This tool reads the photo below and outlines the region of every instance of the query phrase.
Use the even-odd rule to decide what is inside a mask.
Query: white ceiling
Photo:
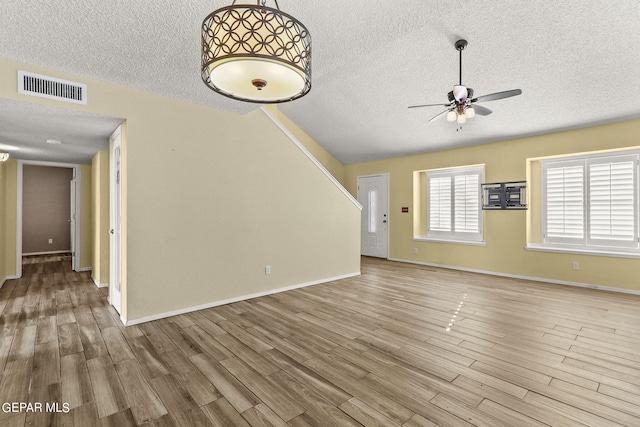
[[[306,97],[280,106],[281,110],[344,164],[359,162],[640,118],[640,2],[634,0],[607,2],[600,0],[531,1],[495,0],[299,1],[279,0],[280,8],[305,23],[312,36],[312,90]],[[26,0],[2,0],[0,7],[0,57],[11,59],[240,113],[254,109],[258,105],[229,100],[209,90],[199,79],[200,25],[206,14],[232,1],[210,0],[135,2],[120,0],[64,0],[36,3]],[[441,108],[406,109],[409,105],[447,102],[446,95],[458,81],[458,54],[453,45],[458,38],[466,38],[470,44],[463,54],[463,84],[473,88],[476,96],[517,88],[523,89],[521,96],[482,104],[495,112],[491,116],[471,118],[459,133],[455,124],[444,121],[428,122]],[[31,131],[12,111],[16,108],[11,102],[0,103],[0,143],[7,143],[7,128],[28,138]],[[87,115],[86,120],[104,131],[120,119],[91,120]],[[72,114],[66,124],[53,120],[50,130],[83,122]]]

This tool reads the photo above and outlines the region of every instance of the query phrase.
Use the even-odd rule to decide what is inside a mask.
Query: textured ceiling
[[[640,117],[640,50],[640,3],[636,0],[605,2],[598,0],[537,1],[401,0],[397,1],[327,0],[321,2],[279,0],[280,8],[303,22],[313,35],[312,91],[305,97],[280,107],[282,111],[344,164],[590,126]],[[258,106],[218,96],[203,85],[199,76],[200,24],[208,13],[232,1],[211,0],[132,2],[121,0],[65,0],[35,3],[27,0],[3,0],[0,5],[0,57],[41,66],[244,114]],[[473,88],[476,96],[517,88],[523,89],[522,96],[484,103],[494,114],[469,120],[458,133],[455,124],[441,120],[429,123],[429,119],[443,110],[438,107],[407,109],[409,105],[447,102],[446,95],[458,81],[458,54],[453,45],[458,38],[466,38],[470,44],[463,54],[463,84]],[[7,102],[0,105],[0,117],[6,116]],[[3,129],[9,124],[2,118]]]
[[[108,138],[117,126],[122,123],[122,119],[100,116],[77,111],[67,110],[0,98],[0,152],[8,152],[14,157],[24,160],[42,160],[61,163],[84,164],[90,163],[97,151],[108,149]],[[55,140],[61,143],[53,145],[48,144],[46,140]]]

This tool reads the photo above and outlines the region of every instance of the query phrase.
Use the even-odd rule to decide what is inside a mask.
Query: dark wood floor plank
[[[135,358],[135,356],[125,338],[117,327],[103,328],[101,334],[107,348],[112,361],[115,363],[119,362],[123,360]]]
[[[223,367],[238,379],[261,400],[267,404],[282,420],[287,421],[305,412],[305,409],[280,387],[273,383],[254,370],[248,365],[239,359],[233,358],[220,362]]]
[[[116,364],[116,370],[132,413],[137,423],[141,424],[146,421],[158,418],[168,413],[166,408],[161,400],[145,378],[139,362],[134,359],[127,359]]]
[[[176,378],[172,374],[156,377],[149,382],[172,419],[177,426],[183,426],[187,427],[192,424],[187,423],[185,415],[192,411],[199,411],[199,407],[188,392]]]
[[[2,379],[0,382],[0,403],[13,402],[27,402],[31,376],[33,367],[33,358],[25,358],[6,363]],[[0,411],[0,421],[10,417],[11,412]]]
[[[12,361],[30,357],[33,357],[36,338],[36,331],[37,327],[35,325],[22,328],[16,330],[8,357],[8,361]]]
[[[283,371],[301,383],[312,389],[324,399],[331,402],[336,406],[338,406],[353,397],[341,389],[302,364],[290,358],[285,354],[275,349],[265,353],[265,356]]]
[[[261,355],[241,342],[233,336],[229,334],[216,336],[214,339],[222,344],[232,353],[235,358],[240,358],[253,369],[263,375],[266,376],[277,371],[278,368]]]
[[[35,347],[33,367],[33,375],[31,387],[36,388],[44,387],[53,384],[59,383],[61,374],[60,353],[57,340],[55,341],[51,341],[41,344],[37,344]]]
[[[253,426],[276,427],[289,427],[287,423],[281,418],[268,406],[262,403],[249,409],[243,413],[243,417]]]
[[[104,341],[102,333],[95,322],[88,324],[78,324],[79,332],[86,360],[89,360],[97,357],[108,356],[108,351]]]
[[[125,397],[123,388],[114,366],[109,358],[105,357],[99,357],[87,360],[87,366],[93,389],[98,413],[101,418],[117,413],[129,408],[129,404]]]
[[[318,374],[360,400],[385,416],[400,424],[405,422],[415,414],[406,408],[401,403],[389,398],[377,391],[363,386],[358,379],[345,375],[343,371],[338,370],[326,360],[316,358],[308,360],[303,364]]]
[[[221,393],[215,387],[182,352],[175,350],[174,351],[162,353],[161,356],[166,365],[174,376],[188,392],[198,406],[203,406],[216,400],[222,397]]]
[[[295,396],[297,401],[304,407],[305,419],[315,425],[321,425],[329,427],[344,427],[349,426],[356,427],[361,425],[347,414],[339,407],[326,400],[312,388],[298,381],[293,377],[282,371],[279,371],[268,376],[269,379],[286,391],[291,396]]]
[[[144,374],[147,379],[155,378],[155,377],[168,374],[169,372],[164,362],[154,347],[146,336],[140,336],[131,340],[131,348],[140,364]]]
[[[63,401],[69,404],[70,409],[78,408],[93,401],[94,397],[90,379],[84,354],[80,352],[67,355],[61,358],[61,388]]]
[[[75,353],[82,352],[83,348],[77,324],[75,323],[66,323],[57,326],[60,351],[62,357],[63,356]]]
[[[220,392],[235,409],[237,412],[242,413],[248,409],[258,404],[260,401],[242,382],[232,375],[223,367],[220,364],[203,354],[199,354],[189,358],[202,373]]]
[[[251,427],[246,421],[225,398],[222,398],[202,407],[202,410],[205,414],[216,427]]]

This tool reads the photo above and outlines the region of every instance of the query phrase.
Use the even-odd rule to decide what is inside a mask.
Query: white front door
[[[362,211],[361,232],[361,255],[388,258],[388,174],[382,174],[380,175],[358,177],[358,200],[363,207]]]
[[[121,126],[110,136],[110,205],[111,209],[110,216],[110,268],[109,291],[109,302],[120,314],[122,309],[122,200],[121,157]]]

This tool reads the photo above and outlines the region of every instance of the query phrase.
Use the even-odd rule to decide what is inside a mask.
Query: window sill
[[[640,252],[605,250],[574,248],[570,247],[552,246],[537,244],[528,244],[525,248],[525,250],[545,252],[577,254],[612,257],[623,258],[631,258],[640,259]]]
[[[459,240],[447,239],[429,238],[425,236],[416,236],[412,239],[415,241],[434,243],[443,243],[456,244],[476,246],[487,246],[485,241],[475,241]]]

